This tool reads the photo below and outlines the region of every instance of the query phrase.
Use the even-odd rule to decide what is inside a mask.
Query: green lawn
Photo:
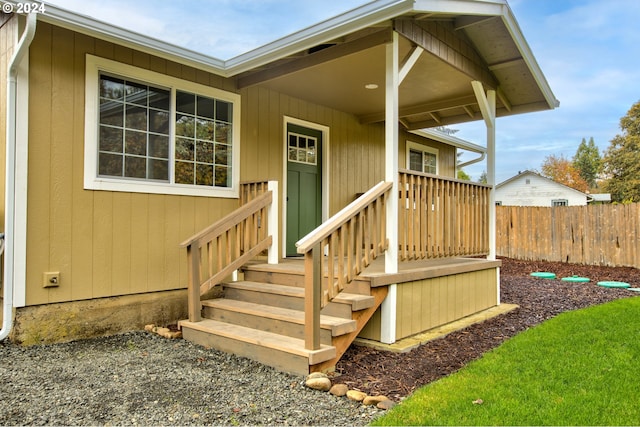
[[[420,389],[395,408],[375,421],[372,425],[640,425],[640,298],[629,298],[577,311],[564,313],[515,337],[455,374]]]

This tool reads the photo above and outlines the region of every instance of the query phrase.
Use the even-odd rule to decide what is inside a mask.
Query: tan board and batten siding
[[[396,339],[401,339],[435,328],[495,306],[497,299],[497,272],[495,268],[451,275],[397,284],[397,298]],[[358,337],[379,341],[381,326],[380,310],[378,309],[366,326],[360,333]]]
[[[232,80],[44,23],[40,21],[30,52],[29,160],[27,253],[27,284],[26,305],[34,305],[185,288],[187,279],[186,256],[178,246],[181,241],[236,208],[239,201],[232,199],[83,190],[84,161],[85,57],[90,54],[237,93]],[[330,127],[330,214],[335,213],[359,193],[363,192],[384,178],[384,129],[382,125],[361,125],[354,116],[258,87],[242,89],[241,158],[241,180],[281,180],[283,172],[283,117],[288,116]],[[455,148],[430,141],[431,146],[439,148],[439,167],[442,174],[452,176],[455,166]],[[42,273],[48,271],[60,271],[59,287],[42,288]],[[404,135],[400,142],[400,167],[404,166],[406,138],[419,142],[419,137]]]

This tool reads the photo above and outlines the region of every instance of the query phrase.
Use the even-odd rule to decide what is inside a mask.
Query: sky
[[[582,139],[592,138],[603,154],[613,138],[620,133],[619,121],[640,97],[640,0],[507,0],[534,55],[560,105],[559,109],[496,119],[496,182],[500,183],[525,170],[539,170],[546,157],[552,155],[572,158]],[[192,0],[186,1],[164,0],[51,0],[51,4],[221,59],[229,59],[364,4],[367,0]],[[482,121],[468,124],[454,125],[457,137],[486,146],[486,129]],[[486,169],[486,161],[466,167],[465,171],[476,181]],[[464,155],[461,160],[471,159],[477,155]]]

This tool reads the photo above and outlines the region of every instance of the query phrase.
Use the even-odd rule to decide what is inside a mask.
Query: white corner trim
[[[381,342],[387,344],[391,344],[395,343],[396,339],[397,309],[397,284],[392,284],[388,286],[388,293],[381,306],[381,328],[380,332]]]
[[[26,303],[26,275],[27,237],[28,159],[29,99],[29,55],[25,55],[18,67],[17,81],[16,108],[15,188],[14,221],[14,294],[13,303],[15,307],[24,307]]]

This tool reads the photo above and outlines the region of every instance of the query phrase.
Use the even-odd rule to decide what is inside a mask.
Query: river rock
[[[307,376],[307,379],[324,378],[328,378],[328,376],[326,373],[318,372],[313,372]]]
[[[167,328],[161,327],[159,327],[155,329],[155,331],[158,335],[163,336],[167,333],[171,331]]]
[[[367,394],[363,392],[356,390],[348,390],[346,396],[351,400],[361,402],[367,397]]]
[[[381,402],[387,400],[389,400],[389,398],[383,395],[379,395],[377,396],[368,396],[364,398],[363,403],[365,405],[376,405]]]
[[[321,378],[310,378],[306,380],[305,385],[310,388],[313,389],[323,391],[329,391],[331,387],[331,382],[328,378],[324,377],[325,378],[319,377]]]
[[[346,395],[348,391],[348,386],[344,384],[334,384],[329,391],[332,395],[339,397],[342,397]]]
[[[387,400],[380,401],[376,406],[377,408],[385,410],[388,410],[396,406],[396,403],[392,401],[387,399]]]

